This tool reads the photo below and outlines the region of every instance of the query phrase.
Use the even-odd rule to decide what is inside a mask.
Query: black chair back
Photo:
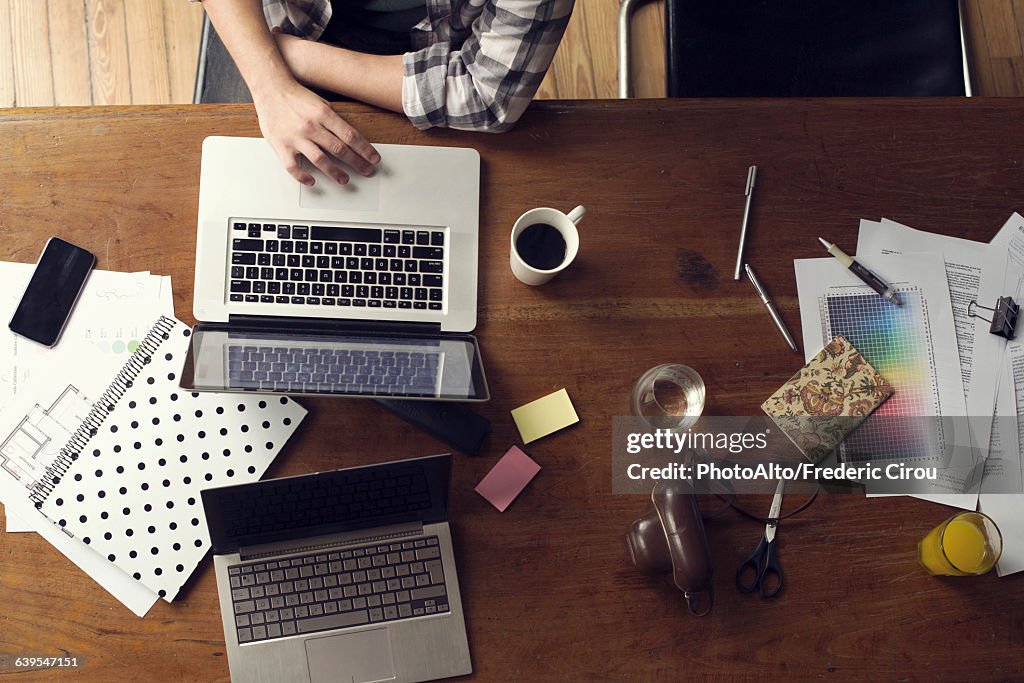
[[[959,4],[957,0],[666,0],[666,91],[669,97],[698,97],[955,96],[968,94]]]

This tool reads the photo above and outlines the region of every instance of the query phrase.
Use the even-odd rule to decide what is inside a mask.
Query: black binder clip
[[[1013,339],[1015,332],[1015,328],[1020,308],[1010,296],[998,297],[995,309],[978,305],[976,301],[970,301],[967,314],[971,317],[977,317],[990,322],[990,333],[1003,337],[1009,340]],[[972,307],[985,309],[994,312],[991,321],[973,312]]]

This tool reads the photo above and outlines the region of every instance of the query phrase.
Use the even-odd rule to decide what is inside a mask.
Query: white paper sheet
[[[204,488],[243,484],[259,480],[307,413],[294,400],[256,395],[181,391],[177,379],[191,342],[190,331],[182,323],[167,321],[166,329],[149,335],[141,350],[158,343],[145,366],[140,365],[130,387],[119,389],[96,434],[92,436],[43,503],[42,510],[49,518],[59,520],[70,533],[90,541],[90,546],[170,602],[209,550],[210,539],[199,493]],[[76,380],[82,375],[77,369],[65,373],[63,384],[52,384],[51,396],[71,381],[76,391],[90,395],[89,406],[100,398],[110,382],[91,386]],[[73,408],[76,398],[68,395]]]
[[[966,399],[971,428],[982,457],[986,454],[993,427],[989,418],[993,413],[1005,339],[988,333],[989,323],[981,318],[970,316],[968,310],[972,301],[991,307],[1002,293],[1007,261],[1007,250],[988,244],[925,232],[885,219],[880,222],[861,221],[858,243],[858,256],[923,252],[938,252],[943,256],[953,312],[963,382],[967,388]]]
[[[0,441],[4,444],[0,450],[0,499],[5,507],[5,512],[38,533],[138,616],[144,616],[158,598],[157,594],[138,582],[80,540],[67,534],[37,510],[29,499],[29,488],[35,480],[34,473],[45,471],[46,465],[52,462],[63,443],[67,429],[57,426],[62,422],[66,424],[71,420],[50,421],[44,420],[39,422],[41,429],[31,432],[39,437],[42,447],[36,459],[18,459],[13,455],[19,449],[17,444],[8,443],[8,437],[23,421],[30,411],[37,417],[42,415],[41,407],[49,405],[44,395],[48,387],[36,382],[20,385],[17,397],[0,415]],[[76,357],[66,356],[63,362],[55,365],[58,369],[75,360],[83,364],[103,363],[102,353],[89,345],[80,348]],[[26,407],[19,415],[18,404]]]
[[[102,377],[109,377],[119,369],[158,314],[173,316],[173,298],[170,277],[153,275],[147,272],[129,273],[95,270],[90,275],[58,344],[52,350],[18,336],[5,327],[0,330],[0,347],[8,352],[0,356],[0,413],[16,396],[19,388],[37,374],[69,357],[75,357],[86,344],[100,352],[94,359],[92,369]],[[0,318],[10,319],[35,267],[31,264],[0,262]],[[6,516],[6,532],[30,531],[33,527],[8,510]]]
[[[1024,486],[1021,476],[1020,457],[1021,429],[1024,425],[1024,349],[1021,345],[1011,345],[1008,349],[1009,362],[1007,366],[1011,373],[1001,381],[997,404],[997,417],[990,460],[998,456],[1000,460],[1016,458],[1017,463],[1008,463],[1011,472],[1016,464],[1017,479],[1015,492],[1009,485],[1009,479],[1003,471],[997,479],[1002,490],[991,490],[987,476],[979,501],[979,509],[993,519],[1000,530],[1003,542],[1003,552],[996,567],[999,577],[1024,570]],[[1005,426],[1017,429],[1001,429]]]
[[[140,616],[151,606],[154,591],[171,601],[209,549],[209,537],[199,495],[200,488],[258,480],[307,413],[298,403],[277,397],[181,392],[176,382],[189,340],[187,328],[175,320],[142,341],[139,349],[153,349],[145,362],[136,362],[130,385],[120,385],[96,420],[90,410],[105,395],[117,372],[103,378],[89,369],[101,351],[84,343],[78,353],[35,373],[0,418],[0,499],[40,533],[57,529],[52,520],[76,537],[74,549],[64,542],[54,544]],[[97,425],[97,432],[73,449],[76,459],[61,450],[82,424]],[[42,502],[42,515],[35,511],[28,498],[41,487],[53,491]],[[137,586],[147,587],[144,607]],[[119,568],[120,576],[108,569]]]
[[[1015,212],[1004,224],[990,242],[991,244],[1007,251],[1011,261],[1019,266],[1024,266],[1024,217]]]
[[[1021,468],[1020,445],[1020,428],[1024,423],[1017,420],[1017,391],[1024,391],[1024,382],[1020,383],[1019,389],[1014,374],[1024,371],[1024,367],[1019,362],[1015,368],[1012,360],[1003,366],[998,388],[989,453],[985,463],[984,477],[980,496],[982,500],[987,494],[1024,493],[1024,473]]]
[[[809,360],[834,336],[826,321],[829,302],[840,302],[848,319],[871,321],[865,325],[876,326],[875,317],[904,316],[905,311],[912,311],[921,323],[911,329],[903,320],[896,336],[888,329],[879,329],[877,337],[911,345],[927,356],[928,370],[922,373],[919,368],[904,369],[900,364],[903,351],[898,346],[885,349],[880,359],[854,337],[849,339],[893,385],[897,392],[864,425],[881,415],[968,416],[944,261],[939,254],[915,254],[911,255],[867,256],[858,260],[899,291],[904,301],[904,311],[887,310],[882,306],[895,306],[885,301],[834,258],[799,260],[795,262],[805,352]],[[978,495],[963,492],[963,483],[952,480],[939,480],[914,496],[967,509],[975,509]],[[957,457],[976,455],[966,430],[959,430],[951,442],[945,444]],[[905,387],[904,397],[921,396],[920,405],[901,406],[901,385]],[[879,491],[869,483],[866,489],[870,495]],[[923,389],[914,384],[922,381],[929,384]],[[866,308],[874,309],[866,314],[860,311]]]

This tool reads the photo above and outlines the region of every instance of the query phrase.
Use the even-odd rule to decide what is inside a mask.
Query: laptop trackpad
[[[347,185],[340,185],[309,164],[304,164],[304,169],[310,171],[316,181],[314,187],[300,186],[300,207],[311,209],[361,211],[375,211],[379,209],[381,177],[388,174],[388,169],[379,166],[374,176],[363,177],[351,169],[346,169],[351,179]]]
[[[305,644],[311,681],[315,683],[368,683],[394,680],[395,676],[388,629],[382,628],[357,633],[325,637],[308,640]]]

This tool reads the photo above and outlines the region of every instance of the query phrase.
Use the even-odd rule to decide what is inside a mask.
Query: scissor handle
[[[777,555],[774,541],[770,542],[764,542],[765,547],[764,556],[764,565],[759,576],[757,581],[759,593],[763,598],[770,598],[775,596],[781,590],[783,583],[783,577]]]
[[[736,574],[736,583],[739,590],[744,593],[749,593],[759,589],[762,572],[762,560],[768,548],[768,541],[763,535],[758,545],[751,555],[739,565]]]

